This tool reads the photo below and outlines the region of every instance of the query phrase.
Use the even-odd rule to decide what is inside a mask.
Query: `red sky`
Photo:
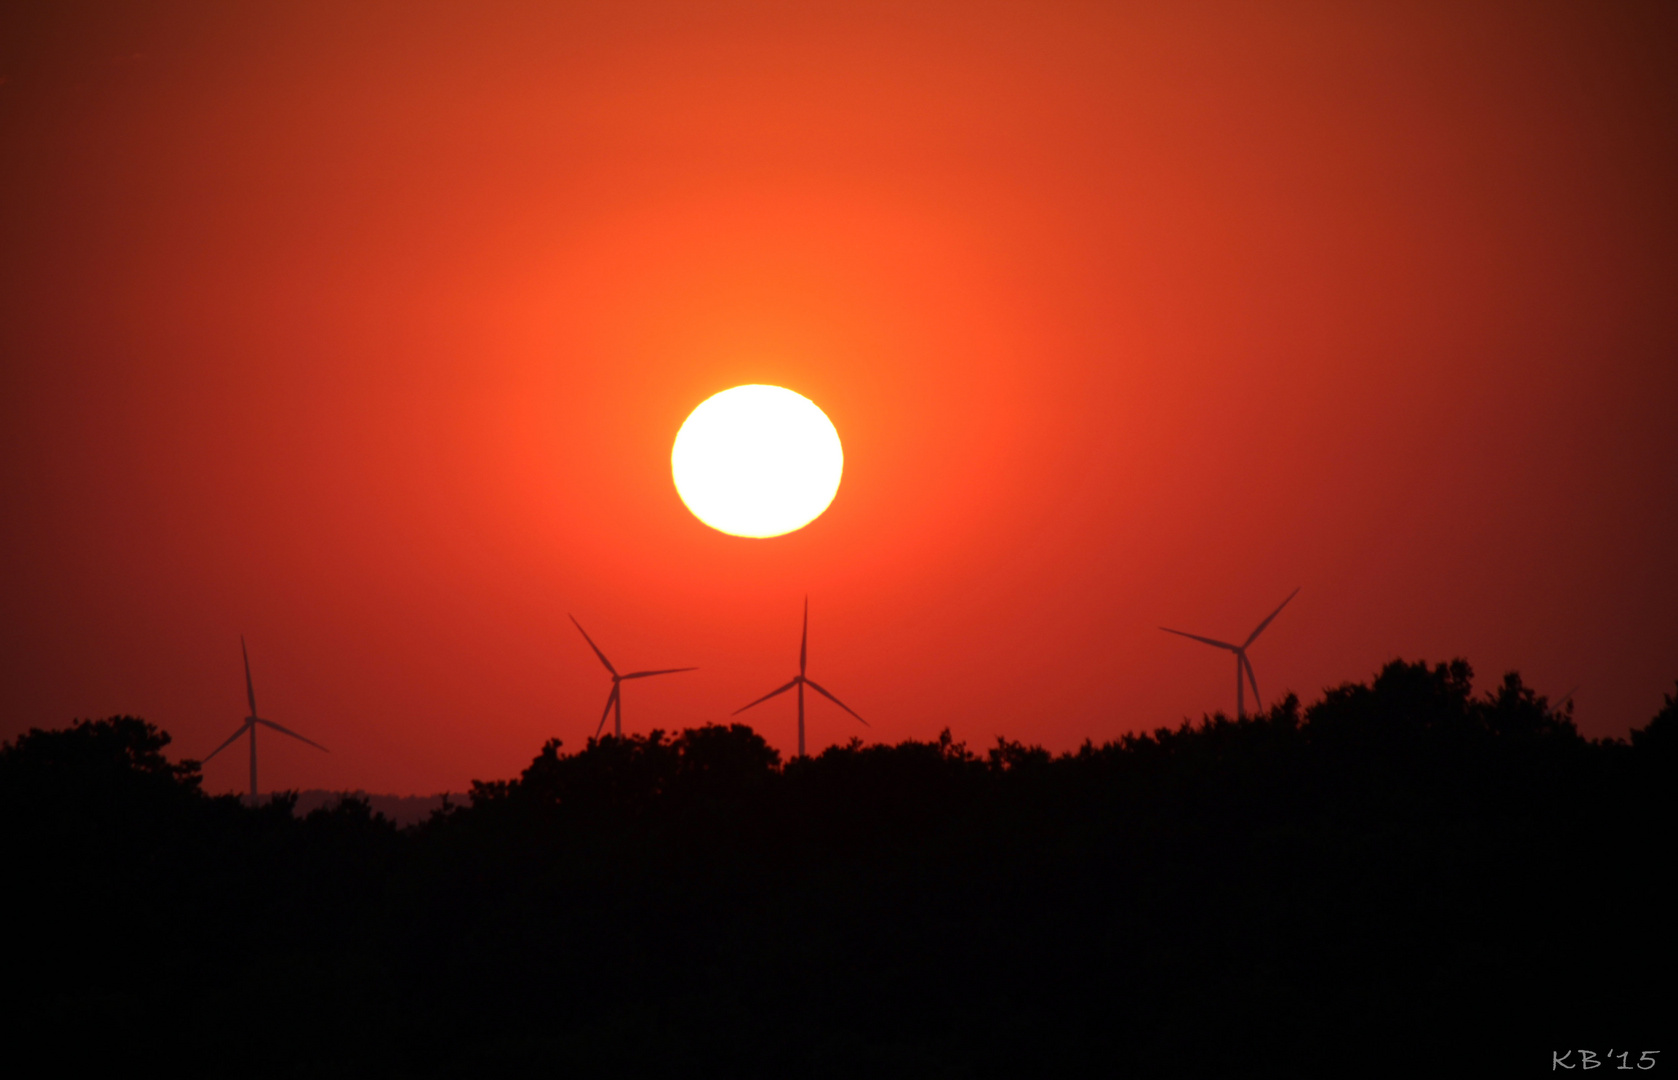
[[[1584,732],[1618,736],[1652,716],[1678,673],[1678,20],[1670,5],[982,4],[52,4],[0,16],[0,736],[126,711],[162,724],[185,756],[207,755],[245,715],[238,635],[249,639],[261,711],[333,750],[263,740],[263,786],[429,792],[516,773],[550,736],[578,748],[592,731],[610,684],[565,617],[573,612],[620,667],[702,666],[699,672],[629,686],[624,719],[634,731],[716,720],[794,674],[800,602],[811,596],[811,674],[875,725],[813,703],[809,741],[1009,735],[1063,749],[1234,707],[1228,655],[1158,631],[1161,624],[1238,640],[1297,584],[1303,590],[1251,652],[1265,698],[1366,678],[1387,659],[1468,657],[1485,683],[1514,667],[1552,697],[1573,688]],[[792,536],[750,541],[710,532],[679,504],[667,460],[678,424],[705,396],[746,381],[790,386],[827,410],[846,444],[845,482],[826,515]],[[794,744],[792,704],[783,697],[747,717],[785,752]],[[206,767],[213,791],[244,785],[242,754]]]

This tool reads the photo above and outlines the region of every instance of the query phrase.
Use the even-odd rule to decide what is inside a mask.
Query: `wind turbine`
[[[805,757],[804,686],[807,685],[843,709],[866,726],[872,726],[827,690],[807,677],[808,600],[806,596],[804,605],[803,634],[801,640],[799,673],[788,683],[735,711],[732,715],[736,715],[793,688],[797,687],[798,717],[798,756]]]
[[[614,725],[614,736],[622,738],[621,711],[621,681],[665,674],[698,670],[694,667],[641,671],[620,675],[603,653],[573,616],[568,615],[611,675],[613,685],[596,731],[596,738],[604,724],[607,715],[615,712]]]
[[[258,795],[256,730],[258,725],[266,726],[326,752],[327,748],[258,715],[255,701],[247,648],[241,635],[241,650],[243,654],[250,714],[239,729],[204,759],[205,763],[248,732],[250,737],[250,803],[253,808],[257,805]]]
[[[1251,684],[1256,701],[1262,706],[1262,702],[1256,682],[1256,677],[1246,651],[1300,589],[1296,587],[1282,603],[1258,625],[1241,645],[1237,645],[1161,626],[1162,630],[1234,652],[1236,659],[1237,719],[1244,719],[1244,699],[1243,672]]]

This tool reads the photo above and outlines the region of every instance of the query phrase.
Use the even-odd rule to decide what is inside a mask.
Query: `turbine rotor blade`
[[[1244,665],[1248,680],[1253,690],[1255,710],[1262,710],[1262,699],[1256,681],[1256,676],[1250,661],[1244,651],[1239,654],[1241,663]]]
[[[1220,648],[1232,651],[1237,651],[1242,647],[1225,642],[1161,626],[1163,631],[1186,637]]]
[[[734,711],[731,715],[736,715],[747,710],[795,687],[803,680],[799,677],[773,691]]]
[[[250,717],[255,717],[257,713],[254,697],[254,690],[246,645],[243,637],[241,635],[241,649],[244,661],[244,666],[247,684],[247,692],[250,711]]]
[[[592,640],[576,619],[568,613],[568,616],[588,643],[607,670],[616,678],[617,673],[604,654]]]
[[[253,725],[248,720],[231,736],[221,744],[217,748],[204,758],[201,764],[206,763],[235,741],[242,735],[251,729]]]
[[[625,680],[647,677],[665,674],[685,672],[699,670],[696,666],[676,669],[665,669],[634,672],[620,676],[620,679]]]
[[[266,719],[256,718],[254,722],[267,726],[287,735],[309,744],[325,752],[330,752],[327,748],[309,739]]]
[[[607,718],[611,713],[613,706],[618,701],[620,686],[615,680],[613,687],[608,697],[594,737],[598,738]]]
[[[1243,648],[1249,646],[1263,631],[1300,590],[1297,586],[1282,603],[1267,617],[1257,627],[1249,636],[1243,644]]]
[[[807,669],[808,610],[808,597],[806,596],[804,602],[803,626],[801,637],[800,660],[800,676],[804,675]]]
[[[871,726],[862,717],[832,694],[816,683],[808,679],[804,680],[809,686],[852,715],[866,726]]]

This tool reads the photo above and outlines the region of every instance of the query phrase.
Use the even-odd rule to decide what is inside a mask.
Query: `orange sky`
[[[1303,590],[1251,653],[1265,698],[1366,677],[1387,659],[1468,657],[1486,681],[1513,667],[1551,696],[1573,688],[1585,732],[1619,736],[1650,718],[1678,675],[1678,139],[1678,22],[1670,5],[499,4],[48,5],[0,14],[0,626],[0,736],[123,711],[147,716],[201,758],[245,715],[237,637],[248,635],[262,712],[333,749],[263,741],[263,786],[431,792],[517,772],[549,736],[582,745],[610,686],[565,615],[573,612],[620,667],[702,666],[625,691],[630,729],[714,721],[794,674],[801,598],[811,596],[811,674],[875,725],[811,704],[811,749],[845,738],[1018,737],[1061,749],[1234,706],[1228,656],[1157,630],[1158,625],[1238,640],[1297,584]],[[669,477],[669,445],[689,409],[745,381],[784,384],[826,409],[846,444],[845,480],[830,511],[802,533],[759,542],[712,533],[682,508]],[[783,697],[748,717],[784,752],[794,744],[792,703]],[[207,767],[213,791],[245,784],[240,753]]]

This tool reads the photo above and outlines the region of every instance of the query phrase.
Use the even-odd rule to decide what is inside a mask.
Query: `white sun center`
[[[839,435],[828,417],[809,399],[781,387],[754,384],[735,387],[712,396],[695,408],[678,432],[672,452],[672,472],[677,491],[688,508],[704,523],[727,534],[749,537],[771,537],[799,529],[820,515],[835,498],[844,465]]]

